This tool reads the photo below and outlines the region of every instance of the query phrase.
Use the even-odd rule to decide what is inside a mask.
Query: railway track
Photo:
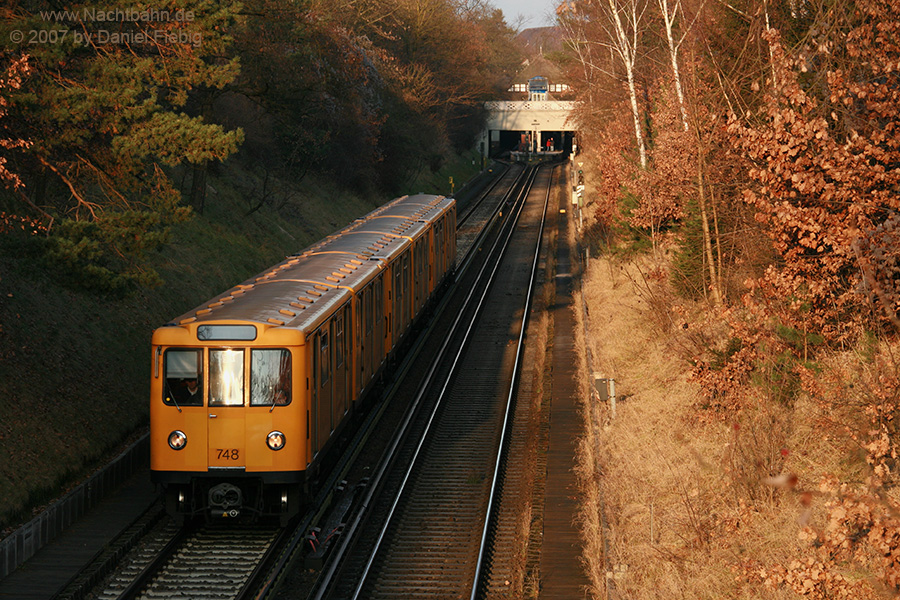
[[[360,450],[349,453],[339,462],[330,479],[322,483],[321,492],[313,504],[324,509],[306,514],[292,530],[277,530],[270,528],[206,528],[191,532],[177,527],[165,517],[129,552],[118,550],[117,566],[102,584],[93,587],[83,584],[72,587],[58,598],[83,598],[112,599],[189,597],[194,598],[260,598],[273,596],[277,572],[304,570],[297,566],[298,557],[309,553],[309,532],[329,519],[326,507],[342,504],[338,490],[342,479],[349,471],[357,489],[363,488],[366,472],[372,467],[353,463]],[[502,173],[481,197],[466,207],[459,233],[463,241],[459,254],[463,271],[484,243],[479,232],[496,220],[500,209],[510,196],[502,190],[515,186],[521,175],[521,167],[514,166]],[[363,448],[365,439],[381,434],[377,423],[383,417],[382,410],[375,410],[349,447]],[[385,412],[405,410],[404,403],[385,402]],[[86,572],[78,577],[94,581],[101,577]],[[352,510],[352,502],[348,501],[339,510]],[[401,417],[388,415],[384,420],[390,422]],[[355,467],[363,476],[351,474]],[[302,592],[290,597],[304,597]]]
[[[500,216],[501,208],[498,203],[506,204],[512,191],[518,185],[523,176],[524,166],[517,164],[509,166],[488,188],[479,198],[470,202],[462,208],[457,224],[457,236],[458,264],[461,268],[472,255],[469,251],[479,240],[487,225]]]
[[[159,549],[163,563],[148,571],[144,570],[120,590],[117,577],[98,598],[172,599],[176,597],[215,600],[230,600],[248,597],[252,590],[256,575],[265,565],[268,558],[284,544],[284,531],[273,527],[229,526],[208,526],[189,533],[176,532],[173,544],[167,544]],[[124,571],[121,577],[128,581],[129,573]]]
[[[492,250],[477,249],[484,254],[478,280],[459,285],[470,290],[465,309],[458,309],[457,319],[414,402],[411,411],[376,475],[361,509],[347,526],[349,531],[311,598],[476,597],[493,586],[491,564],[510,544],[495,544],[496,521],[491,518],[493,499],[503,490],[504,438],[510,420],[524,331],[550,185],[550,172],[532,171],[516,202],[517,217],[509,219]]]

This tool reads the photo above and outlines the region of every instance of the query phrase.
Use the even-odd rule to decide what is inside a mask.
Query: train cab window
[[[168,405],[187,406],[203,406],[203,386],[202,349],[170,349],[165,352],[165,364],[164,403]]]
[[[240,349],[211,349],[209,356],[209,406],[242,406],[244,402],[244,351]]]
[[[278,406],[290,404],[291,399],[291,353],[286,349],[252,349],[251,354],[250,379],[250,406]]]

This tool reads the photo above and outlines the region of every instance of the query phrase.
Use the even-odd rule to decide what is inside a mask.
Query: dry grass
[[[619,597],[634,599],[712,598],[778,599],[795,597],[792,592],[752,585],[742,573],[759,565],[786,564],[808,548],[797,536],[803,524],[817,518],[815,503],[811,512],[802,505],[797,490],[785,491],[764,483],[772,468],[799,474],[799,485],[812,487],[825,472],[848,474],[859,462],[848,458],[846,440],[821,435],[822,406],[800,400],[790,409],[762,403],[731,421],[705,418],[698,410],[700,390],[689,378],[689,354],[698,346],[716,341],[718,324],[707,323],[699,307],[673,307],[664,279],[651,276],[664,265],[645,258],[634,262],[592,259],[583,287],[589,310],[589,334],[595,369],[604,377],[615,378],[618,401],[614,420],[606,405],[594,404],[589,410],[591,436],[583,442],[580,472],[585,489],[581,518],[587,543],[586,555],[597,598],[606,598],[604,576],[614,572]],[[599,521],[600,501],[604,500],[610,550],[605,561]]]

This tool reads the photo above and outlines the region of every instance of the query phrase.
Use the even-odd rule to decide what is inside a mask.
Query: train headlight
[[[168,439],[168,443],[171,448],[175,450],[182,450],[186,446],[187,440],[185,433],[179,430],[175,430],[169,434]]]
[[[273,451],[277,451],[283,448],[285,444],[285,437],[283,433],[279,431],[273,431],[268,434],[266,441],[268,447]]]

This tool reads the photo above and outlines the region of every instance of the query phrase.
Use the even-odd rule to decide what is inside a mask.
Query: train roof
[[[428,222],[433,220],[448,210],[456,201],[442,196],[420,194],[412,196],[402,196],[377,208],[306,248],[296,255],[310,254],[335,240],[349,233],[379,231],[378,227],[365,228],[364,226],[371,220],[385,217],[396,217]],[[387,230],[387,224],[382,222],[383,228]],[[390,230],[384,233],[392,233]]]
[[[305,257],[328,253],[336,253],[389,262],[411,243],[406,237],[386,232],[381,228],[367,228],[364,222],[360,228],[351,231],[339,237],[327,239],[300,256]]]
[[[399,254],[427,229],[428,223],[450,209],[456,201],[442,196],[420,194],[398,198],[373,211],[337,232],[193,309],[167,324],[193,328],[198,325],[237,321],[245,321],[287,327],[307,333],[312,331],[339,306],[350,298],[351,290],[359,290],[376,277],[393,258]]]
[[[427,211],[423,215],[422,219],[426,221],[432,222],[449,211],[454,206],[455,202],[454,200],[444,198],[445,202],[439,203],[428,207]]]
[[[351,291],[343,287],[331,287],[321,284],[284,279],[275,279],[258,284],[255,288],[266,293],[254,293],[250,290],[245,290],[243,297],[235,299],[220,311],[213,311],[207,315],[198,317],[197,322],[226,321],[237,320],[289,327],[307,333],[314,331],[336,308],[347,301],[351,295]]]
[[[361,289],[384,269],[383,262],[341,253],[324,253],[292,257],[186,313],[171,323],[181,325],[237,320],[288,326],[306,332],[312,331],[339,305],[347,300],[352,290]]]
[[[345,287],[350,288],[354,291],[360,289],[385,268],[382,261],[339,253],[329,253],[325,252],[297,258],[297,264],[271,274],[267,281],[292,281],[303,282],[308,281],[330,287]]]
[[[403,216],[390,216],[384,215],[374,217],[362,223],[357,227],[347,232],[345,235],[353,235],[363,233],[380,233],[386,236],[406,238],[410,240],[415,240],[422,235],[423,232],[427,230],[429,223],[423,220],[415,220],[411,218]]]
[[[455,202],[453,199],[438,195],[419,194],[410,196],[403,196],[378,208],[361,219],[366,220],[377,217],[389,216],[396,217],[405,217],[420,220],[431,220],[425,217],[430,213],[434,214],[432,209],[441,206],[449,207]]]

